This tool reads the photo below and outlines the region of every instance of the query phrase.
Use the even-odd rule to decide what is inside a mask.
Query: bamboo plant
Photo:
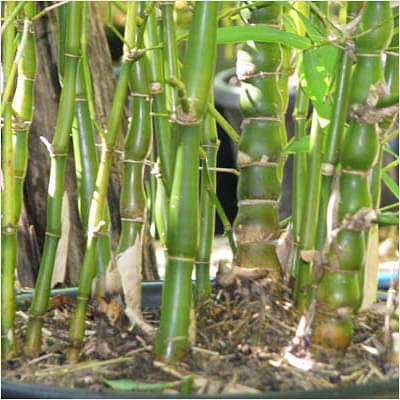
[[[154,350],[159,358],[172,362],[179,360],[185,353],[189,346],[188,332],[192,299],[191,275],[196,255],[198,242],[198,200],[199,152],[202,123],[207,107],[214,69],[216,50],[217,2],[197,2],[195,7],[182,74],[182,80],[186,90],[187,101],[181,103],[177,111],[178,133],[178,144],[169,206],[167,244],[168,250],[168,261],[162,297],[161,315],[160,324],[155,341]]]
[[[240,108],[243,115],[242,134],[238,149],[238,157],[237,161],[240,172],[238,187],[238,212],[234,225],[238,246],[235,263],[244,268],[263,268],[278,280],[280,276],[280,265],[275,251],[279,232],[279,223],[278,208],[281,191],[281,165],[284,124],[284,113],[286,108],[288,93],[287,80],[283,72],[284,50],[280,44],[271,43],[247,42],[238,54],[236,73],[241,82]],[[265,2],[262,7],[249,7],[250,14],[249,23],[261,23],[269,26],[282,28],[282,4],[275,2]],[[286,85],[282,84],[282,79],[286,81]]]
[[[333,231],[327,233],[330,240],[330,247],[328,257],[329,265],[325,267],[322,278],[318,286],[316,316],[313,338],[314,342],[323,344],[328,347],[341,348],[348,346],[352,336],[352,316],[359,306],[362,298],[362,289],[359,284],[358,275],[365,262],[366,244],[365,236],[368,231],[368,220],[360,218],[361,212],[372,209],[372,200],[368,179],[371,169],[376,161],[378,149],[378,139],[375,121],[371,121],[362,110],[364,106],[371,102],[371,91],[375,85],[384,80],[381,55],[390,42],[393,29],[392,12],[389,2],[365,2],[355,38],[357,63],[353,73],[350,103],[351,118],[349,128],[344,137],[340,153],[340,162],[341,166],[338,191],[339,198],[337,219]]]
[[[10,98],[6,102],[3,86],[2,97],[2,104],[4,101],[4,109],[2,133],[2,144],[1,148],[2,152],[2,190],[1,194],[2,210],[2,239],[1,244],[2,248],[1,257],[1,333],[2,358],[10,358],[16,350],[16,340],[13,328],[15,313],[15,304],[14,271],[16,259],[16,248],[17,244],[16,233],[16,227],[17,221],[16,214],[16,210],[14,206],[15,176],[12,122],[12,103]],[[13,64],[15,51],[14,39],[15,37],[15,25],[11,22],[4,31],[2,39],[2,59],[3,83],[8,81]],[[16,6],[15,2],[7,2],[4,7],[4,12],[5,18],[9,17],[13,12]]]
[[[77,361],[84,336],[84,323],[86,314],[87,304],[91,290],[91,286],[96,270],[96,249],[99,235],[101,235],[104,224],[104,214],[113,153],[121,124],[123,109],[127,94],[132,63],[138,57],[134,50],[134,42],[137,20],[137,15],[138,3],[131,2],[128,4],[127,17],[127,23],[124,36],[125,43],[121,71],[118,80],[107,124],[107,132],[102,139],[102,146],[100,163],[96,179],[96,184],[91,201],[88,224],[88,231],[85,255],[80,275],[77,300],[71,322],[70,327],[70,345],[67,356],[69,361]]]
[[[76,79],[80,53],[81,17],[82,3],[76,2],[67,5],[68,10],[64,60],[63,87],[61,92],[54,136],[52,143],[49,147],[51,161],[47,208],[47,221],[44,248],[29,314],[29,318],[25,346],[25,352],[30,355],[35,355],[39,353],[41,348],[41,336],[43,316],[47,309],[51,281],[57,247],[61,233],[61,209],[64,186],[65,165],[69,147],[69,139],[75,110]]]

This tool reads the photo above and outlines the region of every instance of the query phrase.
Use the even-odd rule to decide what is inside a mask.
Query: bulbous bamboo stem
[[[69,138],[72,126],[75,106],[76,82],[77,71],[80,54],[81,16],[82,2],[75,2],[67,5],[68,11],[64,60],[63,87],[61,93],[56,123],[55,132],[52,143],[49,147],[51,162],[47,209],[47,221],[44,248],[29,314],[29,319],[25,344],[25,353],[33,356],[37,355],[41,348],[41,330],[43,316],[47,309],[52,275],[57,247],[61,233],[61,210],[64,187],[65,165],[69,147]]]
[[[368,224],[354,224],[355,216],[362,209],[372,209],[371,193],[368,182],[368,176],[377,159],[378,151],[378,137],[375,124],[364,120],[362,116],[353,113],[348,130],[343,140],[340,155],[341,168],[338,189],[339,198],[338,213],[333,232],[328,232],[330,247],[328,257],[329,264],[325,268],[323,275],[319,283],[316,296],[317,302],[317,309],[313,337],[314,342],[332,348],[348,347],[352,337],[352,316],[361,303],[362,293],[358,276],[365,263],[366,245],[365,236],[368,231]],[[391,40],[393,29],[392,14],[390,3],[381,1],[365,2],[355,39],[357,62],[353,75],[350,103],[350,109],[354,110],[360,105],[365,105],[370,99],[369,94],[372,86],[384,80],[381,55]]]
[[[217,12],[218,3],[214,2],[196,2],[183,70],[182,78],[190,104],[190,109],[188,113],[179,108],[177,117],[179,126],[178,133],[178,143],[169,208],[167,245],[168,249],[168,261],[162,299],[160,326],[155,340],[154,351],[159,358],[172,362],[179,360],[185,353],[189,346],[188,331],[192,298],[191,274],[197,251],[198,237],[198,186],[199,152],[202,121],[206,111],[215,66],[216,44]]]
[[[16,212],[14,205],[15,198],[14,194],[15,190],[15,174],[13,140],[12,123],[12,104],[9,96],[7,100],[3,91],[2,98],[4,111],[3,118],[1,153],[2,183],[1,201],[2,205],[1,212],[1,245],[2,247],[1,256],[1,342],[2,358],[6,359],[12,357],[16,351],[16,340],[13,328],[16,307],[15,300],[14,277],[14,271],[16,259],[16,225],[17,223]],[[7,82],[9,78],[13,64],[15,52],[15,47],[14,43],[15,35],[15,24],[11,22],[4,31],[2,37],[2,61],[3,81]],[[4,6],[4,14],[5,20],[12,14],[16,6],[15,2],[7,2]]]
[[[124,38],[128,45],[124,45],[124,51],[122,65],[115,92],[108,120],[106,134],[102,139],[102,146],[101,157],[96,179],[96,183],[91,202],[88,224],[88,234],[84,259],[80,275],[77,300],[73,315],[71,320],[69,336],[70,340],[70,347],[68,348],[67,357],[70,362],[78,361],[79,351],[82,345],[84,334],[84,325],[88,300],[90,295],[92,281],[95,275],[96,269],[96,251],[98,240],[104,226],[104,215],[112,158],[118,134],[120,130],[122,115],[128,89],[128,85],[132,64],[135,58],[133,51],[136,28],[138,3],[134,2],[128,2],[127,21]]]
[[[281,191],[282,169],[282,147],[285,141],[284,115],[288,100],[287,73],[284,69],[286,52],[280,44],[247,42],[238,53],[236,72],[241,82],[240,108],[244,118],[237,162],[240,170],[238,186],[238,212],[234,225],[238,246],[235,262],[242,267],[251,268],[264,268],[270,270],[273,277],[278,280],[280,276],[280,266],[275,249],[279,233],[279,225],[278,208]],[[265,2],[262,7],[248,7],[251,14],[249,23],[261,23],[276,27],[282,27],[282,5],[274,2]]]

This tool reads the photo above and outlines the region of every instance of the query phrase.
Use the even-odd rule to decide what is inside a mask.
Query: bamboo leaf
[[[284,148],[283,151],[284,154],[292,154],[305,152],[309,152],[310,142],[310,137],[308,136],[304,136],[299,139],[290,141]]]
[[[141,391],[154,391],[158,392],[168,388],[172,388],[177,386],[177,382],[161,383],[148,383],[140,382],[129,379],[125,379],[113,380],[103,379],[103,382],[110,387],[115,390],[120,390],[124,391],[128,390]]]
[[[396,197],[398,200],[399,198],[399,187],[397,183],[393,180],[387,172],[388,171],[382,171],[382,177],[383,181],[385,184],[389,189]]]
[[[300,12],[293,7],[292,8],[292,9],[297,15],[303,24],[307,35],[311,40],[312,41],[316,43],[320,43],[321,41],[325,40],[325,38],[323,34],[316,26],[311,23],[309,18],[308,18]]]
[[[238,43],[252,40],[260,42],[273,43],[279,43],[291,48],[306,49],[311,46],[311,41],[307,38],[303,37],[291,32],[287,32],[260,24],[254,25],[236,26],[222,27],[217,29],[217,44],[227,44]]]
[[[331,116],[331,112],[333,104],[331,96],[329,94],[336,70],[339,56],[339,52],[337,48],[329,45],[325,45],[314,49],[308,50],[303,53],[303,64],[299,76],[300,81],[303,88],[310,99],[317,112],[322,127],[326,126]]]
[[[385,171],[389,170],[390,169],[394,168],[400,164],[400,158],[397,158],[397,159],[386,165],[383,169]]]
[[[292,16],[290,15],[284,15],[283,17],[285,30],[288,32],[295,34],[297,34],[297,28]]]

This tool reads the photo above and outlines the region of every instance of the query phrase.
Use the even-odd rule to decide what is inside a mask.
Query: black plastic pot
[[[73,390],[34,384],[27,384],[11,382],[6,380],[2,380],[1,385],[1,398],[15,399],[20,398],[37,398],[46,399],[53,398],[57,399],[64,398],[174,398],[218,398],[218,396],[180,395],[173,396],[169,395],[114,391],[110,390],[106,390],[103,392],[95,392],[80,390]],[[279,398],[298,398],[302,399],[331,398],[399,398],[399,386],[398,381],[394,380],[388,381],[379,381],[361,385],[344,386],[336,389],[324,389],[309,391],[266,392],[259,395],[229,395],[229,398],[268,398],[272,399]],[[157,307],[160,305],[162,282],[146,282],[142,284],[143,291],[142,302],[143,306],[148,308]],[[73,296],[77,293],[75,288],[55,290],[52,292],[52,296],[61,294]],[[31,296],[30,294],[22,294],[17,297],[19,305],[24,307]],[[227,398],[227,395],[221,395],[219,398]]]

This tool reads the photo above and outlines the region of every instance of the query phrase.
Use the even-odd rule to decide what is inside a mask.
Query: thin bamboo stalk
[[[311,273],[312,263],[308,255],[311,252],[315,251],[315,242],[318,219],[318,214],[320,197],[321,175],[321,164],[324,135],[323,129],[319,126],[318,115],[314,109],[312,122],[310,139],[311,145],[309,158],[307,168],[307,180],[305,196],[303,205],[301,226],[300,231],[299,254],[300,258],[295,282],[294,293],[295,304],[298,309],[302,311],[307,308],[311,299],[311,290],[312,278]]]
[[[202,162],[203,166],[201,175],[200,208],[200,224],[198,249],[195,263],[196,269],[196,293],[197,301],[203,301],[207,299],[211,292],[210,269],[210,259],[214,235],[215,225],[215,205],[208,190],[216,191],[216,172],[209,169],[216,167],[217,155],[219,144],[215,119],[206,113],[203,124],[203,128],[202,141],[201,145],[204,150],[207,159]],[[210,185],[209,189],[207,185]]]
[[[148,61],[148,72],[150,84],[150,89],[153,100],[153,105],[152,109],[155,113],[154,120],[154,128],[157,147],[160,160],[160,173],[167,193],[171,192],[172,172],[170,151],[171,131],[170,125],[167,118],[168,114],[164,86],[163,60],[162,55],[162,49],[156,49],[146,53]],[[145,48],[159,45],[160,39],[158,33],[155,11],[154,9],[149,13],[147,28],[145,32]]]
[[[215,65],[216,47],[217,11],[218,6],[217,2],[196,2],[183,70],[182,78],[190,104],[190,109],[187,114],[179,106],[177,118],[179,125],[179,136],[169,208],[167,245],[169,254],[162,299],[160,326],[155,340],[154,349],[157,356],[170,362],[174,362],[180,359],[185,353],[189,346],[188,332],[192,299],[191,273],[197,250],[198,240],[198,204],[199,152],[202,120],[206,111]]]
[[[72,126],[75,106],[76,84],[77,69],[80,55],[81,15],[82,5],[81,1],[67,4],[68,10],[64,60],[64,81],[61,93],[54,136],[50,149],[51,162],[47,209],[47,221],[44,248],[29,314],[29,319],[25,344],[25,353],[31,356],[37,355],[41,348],[41,330],[43,316],[47,309],[52,275],[57,247],[61,233],[61,210],[64,187],[65,165],[69,147],[69,138]]]
[[[156,226],[161,243],[167,254],[168,205],[172,179],[172,161],[171,148],[172,125],[171,121],[174,117],[174,111],[173,107],[176,99],[171,98],[171,113],[168,113],[167,104],[167,97],[174,95],[174,90],[167,91],[165,86],[164,77],[164,61],[167,62],[166,56],[168,59],[168,67],[175,71],[177,60],[174,53],[175,49],[173,41],[174,39],[173,21],[169,20],[170,12],[168,5],[163,5],[163,11],[162,28],[165,24],[165,13],[167,8],[168,32],[160,31],[165,37],[166,46],[162,49],[151,50],[147,55],[151,93],[153,100],[152,106],[153,114],[155,140],[157,148],[157,159],[158,169],[156,175],[156,194],[154,214]],[[145,33],[145,43],[146,47],[153,47],[159,45],[160,41],[154,9],[149,16],[148,26]]]
[[[150,326],[144,323],[141,311],[141,288],[143,257],[142,253],[144,232],[144,226],[146,219],[146,196],[144,188],[144,169],[146,160],[150,150],[151,140],[150,93],[144,56],[133,63],[130,78],[130,85],[132,101],[132,114],[124,146],[124,167],[120,202],[121,218],[121,234],[117,250],[116,260],[123,287],[126,306],[125,312],[132,324],[138,324],[145,332],[150,333]],[[135,47],[140,49],[143,45],[143,41],[140,37],[140,32],[136,32]]]
[[[13,141],[12,136],[12,104],[10,99],[4,103],[4,112],[2,132],[1,136],[2,140],[1,152],[2,182],[1,203],[2,201],[1,240],[2,251],[1,256],[1,343],[2,358],[10,358],[15,354],[17,345],[13,327],[16,308],[14,282],[14,271],[16,259],[16,224],[17,222],[14,204],[14,182],[15,178]],[[15,51],[14,41],[15,35],[15,27],[14,23],[10,22],[4,32],[2,38],[2,66],[4,83],[8,80],[12,69]],[[7,2],[4,6],[4,15],[6,19],[12,14],[16,6],[16,2]]]
[[[164,74],[168,79],[175,78],[180,79],[180,71],[178,63],[178,52],[176,38],[176,32],[174,18],[174,2],[165,1],[160,3],[162,14],[161,36],[163,40]],[[171,143],[170,147],[171,169],[173,170],[175,161],[177,138],[177,123],[176,118],[178,102],[178,97],[176,88],[172,86],[166,86],[166,99],[170,110],[169,115],[169,119],[171,126]]]
[[[98,238],[102,233],[104,225],[104,215],[112,158],[118,134],[120,129],[123,111],[128,89],[128,84],[132,63],[136,56],[132,50],[134,47],[134,42],[137,20],[138,3],[134,2],[128,2],[127,22],[124,37],[126,42],[130,44],[129,48],[125,44],[121,69],[110,112],[107,125],[107,133],[102,139],[102,147],[100,163],[96,179],[96,185],[93,194],[90,208],[88,224],[88,234],[84,259],[80,275],[77,300],[76,304],[70,325],[70,346],[67,353],[67,358],[70,362],[74,362],[78,360],[80,349],[82,345],[84,334],[84,325],[88,300],[90,295],[92,281],[95,275],[96,267],[96,250]]]
[[[241,83],[240,107],[244,117],[237,161],[240,171],[238,186],[238,212],[234,225],[238,246],[236,261],[241,267],[268,269],[273,279],[279,279],[281,271],[275,248],[279,234],[279,226],[278,207],[281,190],[282,171],[283,165],[282,150],[285,140],[284,114],[288,97],[287,76],[284,70],[287,53],[280,44],[250,42],[245,44],[238,54],[236,71]],[[273,2],[265,2],[263,7],[250,8],[249,23],[262,23],[277,26],[282,26],[282,4]]]
[[[349,129],[344,137],[340,155],[341,168],[338,186],[339,201],[336,220],[334,220],[334,231],[328,233],[329,247],[328,264],[324,269],[316,294],[317,304],[314,330],[312,341],[331,348],[343,348],[348,346],[352,337],[352,314],[359,308],[362,298],[362,291],[359,280],[359,274],[366,261],[366,245],[365,236],[368,231],[369,223],[353,224],[361,209],[372,209],[372,200],[368,180],[368,176],[377,159],[378,151],[378,136],[373,122],[364,120],[362,116],[353,115],[350,121]],[[389,44],[393,31],[392,12],[389,2],[365,2],[356,34],[356,47],[357,63],[353,73],[350,106],[352,110],[358,105],[366,104],[371,86],[384,79],[381,61],[381,54]]]
[[[298,258],[295,262],[297,267],[294,290],[294,296],[295,304],[298,310],[303,311],[307,308],[313,295],[312,280],[312,269],[313,265],[312,254],[314,254],[316,247],[316,238],[320,203],[321,183],[322,177],[321,170],[325,131],[327,129],[322,129],[319,123],[317,112],[314,108],[311,126],[310,143],[310,151],[307,163],[307,175],[301,220],[299,247],[297,254]],[[324,16],[329,19],[329,10],[327,2],[316,2],[319,4]],[[317,19],[314,15],[314,23],[321,24],[321,21],[315,21]]]
[[[302,217],[306,191],[303,189],[306,187],[307,177],[307,153],[298,153],[293,156],[293,171],[292,194],[292,224],[293,246],[291,256],[291,276],[295,278],[297,274],[299,262],[299,246],[301,230]],[[294,135],[296,140],[299,140],[306,135],[306,128],[307,116],[309,104],[309,100],[303,89],[299,86],[297,93],[295,106],[293,115],[294,123]]]
[[[87,91],[91,91],[91,83],[88,78],[87,55],[88,11],[89,3],[83,3],[82,34],[81,40],[82,56],[78,70],[77,78],[76,101],[76,116],[74,125],[72,131],[72,136],[78,192],[78,203],[81,222],[86,232],[88,231],[88,223],[91,199],[95,188],[95,182],[99,164],[98,159],[98,153],[96,145],[95,133],[90,108],[95,106],[89,104],[92,100]],[[96,297],[103,297],[106,291],[105,282],[105,274],[109,267],[112,260],[111,238],[110,235],[110,219],[108,206],[107,203],[105,207],[104,220],[105,224],[98,240],[97,248],[96,267],[97,274],[96,281]],[[64,7],[59,8],[60,12]]]

